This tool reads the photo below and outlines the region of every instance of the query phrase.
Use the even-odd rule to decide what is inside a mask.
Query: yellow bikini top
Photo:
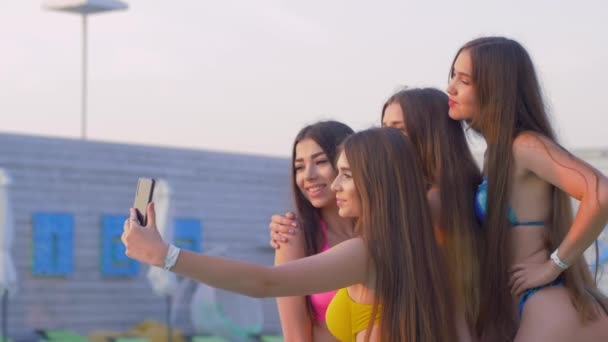
[[[343,342],[355,341],[356,334],[364,330],[368,327],[369,322],[373,309],[373,305],[357,303],[351,299],[346,288],[339,290],[330,303],[326,312],[326,323],[329,330],[337,339]],[[376,323],[381,318],[381,306],[379,305],[377,310],[376,319]]]

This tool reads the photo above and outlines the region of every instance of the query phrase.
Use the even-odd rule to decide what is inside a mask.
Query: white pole
[[[82,79],[81,110],[81,138],[86,141],[87,135],[87,119],[86,115],[87,105],[87,34],[87,14],[83,14],[82,17]]]

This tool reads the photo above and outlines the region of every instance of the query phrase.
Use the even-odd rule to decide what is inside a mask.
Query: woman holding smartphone
[[[411,143],[398,130],[391,128],[379,128],[356,133],[346,139],[337,163],[338,175],[332,184],[341,217],[354,219],[356,236],[319,254],[271,267],[204,255],[178,249],[165,243],[156,230],[153,205],[148,206],[149,225],[141,228],[132,209],[122,238],[128,256],[145,263],[164,267],[184,276],[221,288],[257,297],[304,295],[340,289],[330,304],[326,316],[328,328],[340,341],[391,341],[426,342],[455,340],[456,332],[452,317],[453,310],[451,290],[443,253],[435,241],[430,211],[426,198],[426,184]]]

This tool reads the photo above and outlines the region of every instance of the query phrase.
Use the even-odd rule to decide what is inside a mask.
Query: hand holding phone
[[[139,178],[138,180],[133,207],[135,208],[140,225],[145,227],[147,224],[147,206],[152,200],[153,193],[155,184],[155,180],[151,178]]]

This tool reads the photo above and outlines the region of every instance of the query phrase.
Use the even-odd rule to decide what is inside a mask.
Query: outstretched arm
[[[320,254],[272,267],[218,257],[214,257],[182,250],[172,271],[179,274],[215,287],[220,288],[254,297],[270,297],[293,296],[324,292],[349,286],[367,281],[368,255],[363,239],[355,238],[344,242]],[[134,209],[131,209],[131,215],[125,224],[122,240],[125,245],[127,256],[147,264],[159,266],[163,264],[168,248],[160,236],[156,227],[154,207],[152,203],[148,207],[148,225],[142,228],[137,222]]]

